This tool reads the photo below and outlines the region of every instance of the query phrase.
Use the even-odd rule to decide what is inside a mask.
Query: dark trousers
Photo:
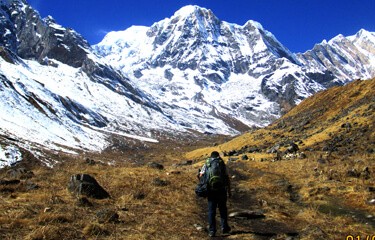
[[[224,193],[220,193],[222,194],[208,196],[208,215],[209,227],[209,231],[212,232],[216,233],[216,218],[215,220],[216,213],[216,209],[219,208],[219,210],[221,221],[220,220],[222,230],[226,231],[227,230],[229,229],[228,221],[227,204],[226,206],[227,200],[227,196],[225,191]]]

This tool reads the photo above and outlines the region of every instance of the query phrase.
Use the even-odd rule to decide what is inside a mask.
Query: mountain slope
[[[332,85],[343,84],[354,78],[364,78],[373,74],[374,42],[373,34],[362,30],[357,35],[346,38],[344,47],[351,45],[350,54],[345,52],[343,47],[332,40],[330,54],[321,55],[318,48],[304,54],[293,54],[257,22],[249,21],[243,26],[221,21],[209,10],[195,6],[186,6],[175,13],[171,18],[167,18],[149,27],[133,27],[122,32],[110,32],[100,44],[92,48],[80,34],[55,22],[51,16],[41,20],[40,15],[23,0],[2,0],[0,11],[0,54],[1,104],[0,134],[3,139],[16,139],[27,149],[31,143],[54,149],[102,150],[110,146],[114,136],[122,138],[134,138],[154,142],[159,140],[154,136],[174,135],[199,133],[234,135],[247,130],[253,126],[264,126],[275,120],[303,99]],[[328,61],[334,52],[336,61],[332,65],[319,63]],[[355,58],[356,51],[360,51],[359,57]]]
[[[237,156],[224,157],[231,177],[232,196],[228,201],[229,223],[233,232],[224,239],[343,239],[354,232],[359,236],[371,236],[375,230],[374,203],[375,195],[373,189],[375,170],[373,154],[369,154],[364,146],[374,138],[374,88],[375,80],[365,81],[356,81],[346,86],[333,88],[307,99],[272,126],[252,132],[225,144],[208,149],[195,151],[195,157],[182,162],[184,152],[189,147],[185,143],[178,149],[172,141],[165,152],[142,151],[143,159],[135,164],[124,161],[128,154],[111,152],[95,153],[66,157],[71,161],[64,161],[52,168],[37,166],[30,168],[14,167],[0,170],[0,195],[2,199],[0,221],[2,227],[0,233],[1,239],[74,239],[97,238],[110,240],[117,239],[207,239],[206,199],[197,199],[193,190],[197,182],[196,173],[206,160],[202,154],[209,154],[211,150],[238,150],[247,145],[246,149],[252,149],[248,160],[240,160]],[[321,146],[312,144],[304,139],[305,145],[298,143],[305,153],[306,159],[296,158],[273,161],[275,154],[265,154],[267,148],[287,139],[300,139],[304,134],[311,135],[320,134],[319,128],[333,125],[349,138],[354,137],[368,123],[368,129],[353,148],[359,152],[346,155],[345,143],[328,157],[321,151]],[[69,194],[66,187],[70,176],[83,172],[89,174],[111,195],[110,199],[96,199],[85,195]],[[163,170],[153,167],[149,157],[163,164]],[[311,122],[302,124],[306,128],[298,130],[296,126],[301,124],[308,116]],[[343,122],[352,124],[352,130],[346,126],[341,127]],[[165,159],[172,152],[173,158]],[[337,134],[330,129],[331,134]]]
[[[276,224],[268,224],[261,229],[261,220],[240,221],[234,217],[231,222],[238,233],[242,230],[249,234],[255,234],[262,231],[273,232],[280,223],[284,223],[283,232],[290,227],[295,230],[298,239],[331,239],[342,238],[357,230],[357,236],[364,236],[375,231],[375,220],[373,216],[375,195],[373,189],[375,174],[374,158],[375,154],[375,79],[354,81],[344,86],[334,87],[306,99],[270,126],[247,133],[220,145],[195,150],[186,154],[187,158],[197,161],[196,168],[200,167],[212,151],[220,151],[223,158],[227,163],[232,179],[234,197],[229,202],[233,204],[228,209],[251,209],[252,211],[265,213],[265,221],[274,221]],[[242,239],[247,235],[241,235]]]
[[[118,67],[132,80],[133,84],[148,93],[161,108],[183,125],[190,126],[191,122],[186,123],[180,116],[186,116],[199,114],[203,117],[194,121],[199,121],[214,117],[216,121],[222,121],[211,114],[225,115],[227,119],[235,119],[249,126],[263,126],[267,125],[304,99],[319,91],[335,85],[341,85],[358,78],[367,79],[374,76],[374,42],[372,37],[362,39],[359,35],[375,36],[363,30],[355,36],[345,38],[340,36],[326,44],[326,53],[321,53],[323,46],[317,45],[314,49],[303,54],[293,54],[257,22],[249,21],[242,26],[221,21],[209,10],[195,6],[185,6],[170,17],[156,23],[150,27],[135,26],[123,31],[109,33],[94,49],[113,65]],[[206,129],[215,133],[224,129]],[[332,64],[322,64],[325,62],[332,62]],[[166,104],[173,101],[173,105]]]
[[[334,87],[318,93],[313,96],[306,99],[268,127],[246,133],[228,142],[213,148],[203,149],[190,153],[189,158],[194,158],[208,153],[214,149],[229,152],[233,150],[251,154],[254,149],[258,152],[265,154],[269,150],[276,146],[281,150],[285,150],[293,142],[298,144],[301,151],[320,153],[330,152],[336,155],[343,156],[349,156],[357,154],[375,153],[375,134],[373,130],[375,127],[375,96],[375,79],[369,80],[358,80],[350,83],[344,86]]]
[[[264,76],[273,73],[278,69],[290,65],[296,61],[295,56],[279,43],[273,35],[262,28],[258,22],[250,21],[243,26],[223,22],[216,18],[211,11],[195,6],[188,6],[179,10],[170,18],[156,23],[149,28],[141,27],[133,27],[123,32],[110,33],[104,38],[103,42],[93,47],[111,63],[121,68],[130,78],[134,79],[133,83],[153,96],[165,111],[170,112],[172,116],[176,116],[177,110],[185,110],[184,115],[197,111],[205,118],[210,117],[213,110],[232,118],[238,119],[248,125],[264,125],[279,117],[280,110],[278,105],[269,100],[274,94],[268,85],[269,81],[264,79]],[[172,108],[164,103],[166,99],[176,103],[178,109]],[[258,94],[260,89],[264,90],[262,94]]]
[[[317,70],[324,71],[328,70],[338,79],[344,83],[351,80],[360,78],[361,79],[369,79],[374,77],[374,62],[375,34],[362,29],[356,34],[352,36],[346,37],[339,35],[329,41],[324,41],[320,44],[316,44],[313,49],[302,54],[298,54],[298,59],[312,72]],[[329,81],[323,80],[322,84],[328,86],[332,85]]]
[[[1,13],[0,32],[4,34],[0,41],[0,77],[1,81],[0,90],[1,107],[0,126],[0,134],[4,136],[19,139],[27,148],[30,142],[54,149],[67,148],[90,150],[102,150],[110,144],[110,136],[114,134],[150,141],[158,141],[150,138],[152,130],[182,130],[171,121],[141,90],[134,88],[129,80],[121,73],[95,55],[85,39],[72,29],[65,28],[59,25],[50,17],[42,20],[38,13],[22,0],[1,1]]]

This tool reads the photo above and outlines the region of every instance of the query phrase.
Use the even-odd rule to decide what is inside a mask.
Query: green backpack
[[[210,158],[206,160],[206,168],[207,166],[206,173],[209,192],[217,192],[224,189],[225,187],[225,166],[224,161],[220,158]]]

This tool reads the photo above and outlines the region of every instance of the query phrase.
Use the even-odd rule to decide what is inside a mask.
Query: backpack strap
[[[207,158],[206,160],[206,164],[205,162],[206,166],[206,167],[210,167],[211,166],[211,162],[214,160],[220,161],[218,162],[221,164],[225,162],[221,159],[223,158],[218,157],[220,158]]]
[[[206,167],[210,167],[211,165],[211,158],[207,158],[206,161]]]

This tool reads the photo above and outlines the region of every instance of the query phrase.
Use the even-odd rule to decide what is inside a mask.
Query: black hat
[[[220,157],[220,155],[217,151],[213,151],[211,154],[211,158],[216,158]]]

